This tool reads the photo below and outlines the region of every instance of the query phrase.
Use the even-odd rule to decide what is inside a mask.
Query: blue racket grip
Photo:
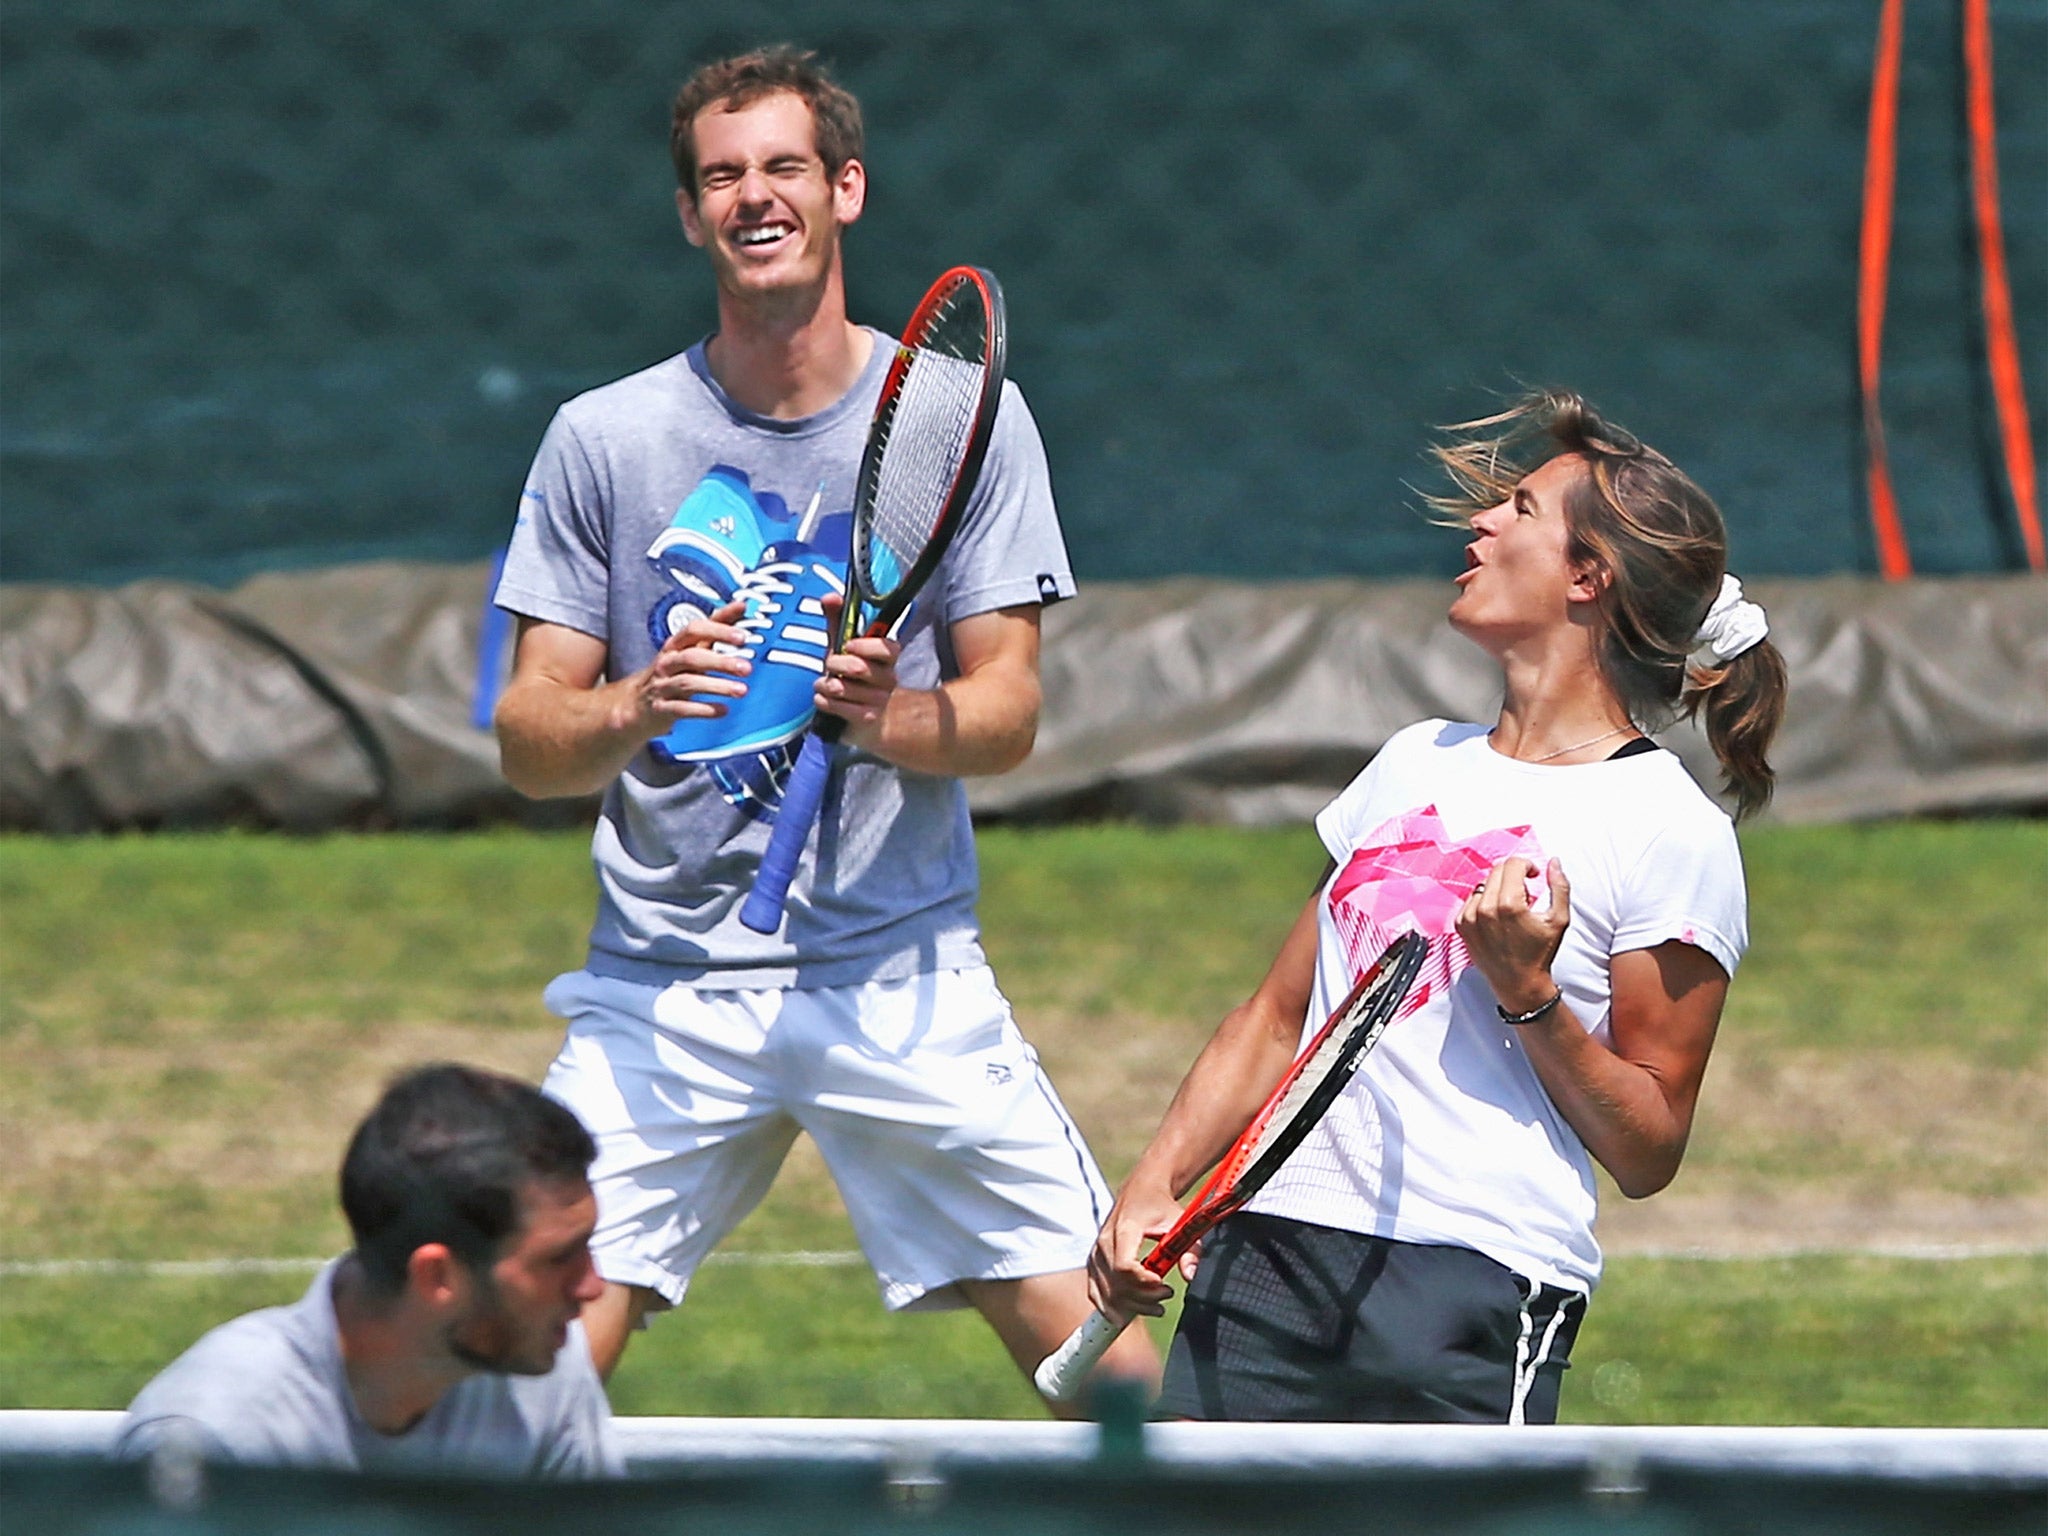
[[[756,933],[773,934],[781,927],[789,887],[821,805],[832,767],[833,749],[814,731],[808,733],[786,786],[773,831],[753,887],[742,906],[740,918],[743,925]]]

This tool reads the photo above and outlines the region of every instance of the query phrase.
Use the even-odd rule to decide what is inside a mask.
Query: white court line
[[[1608,1255],[1613,1259],[1677,1260],[1703,1262],[1755,1262],[1804,1257],[1881,1257],[1935,1262],[2048,1255],[2048,1242],[1967,1244],[1887,1243],[1854,1246],[1804,1245],[1739,1250],[1677,1247],[1632,1249]],[[125,1275],[204,1278],[248,1274],[311,1273],[328,1261],[318,1258],[215,1258],[183,1260],[69,1259],[12,1261],[0,1259],[0,1278],[53,1278],[82,1275]],[[714,1252],[705,1262],[718,1265],[838,1268],[865,1265],[865,1257],[857,1250],[809,1250],[775,1251],[738,1250]]]

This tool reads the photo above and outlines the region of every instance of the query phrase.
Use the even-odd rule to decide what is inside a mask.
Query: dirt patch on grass
[[[0,1164],[0,1228],[13,1234],[10,1257],[93,1256],[132,1247],[138,1220],[177,1224],[181,1209],[238,1252],[267,1252],[266,1231],[285,1216],[289,1225],[327,1226],[333,1212],[332,1182],[346,1138],[388,1079],[406,1067],[434,1060],[460,1060],[536,1081],[558,1042],[553,1026],[524,1031],[457,1025],[290,1025],[273,1032],[225,1037],[217,1027],[160,1021],[139,1038],[45,1041],[22,1053],[0,1086],[0,1124],[10,1128],[8,1155]]]
[[[1994,1068],[1938,1051],[1829,1051],[1762,1048],[1730,1040],[1715,1055],[1704,1092],[1688,1169],[1706,1179],[1743,1178],[1784,1184],[1853,1182],[1872,1200],[1897,1190],[1940,1190],[1979,1200],[2048,1194],[2048,1065]]]
[[[1716,1049],[1686,1164],[1670,1189],[1647,1201],[1629,1202],[1610,1187],[1602,1192],[1602,1242],[1613,1252],[1698,1249],[1759,1254],[1808,1248],[1925,1248],[2030,1247],[2048,1243],[2048,1067],[1991,1068],[1940,1052],[1777,1050],[1730,1039]]]
[[[1796,1186],[1758,1185],[1745,1189],[1686,1188],[1682,1183],[1649,1201],[1629,1202],[1609,1188],[1603,1194],[1599,1239],[1608,1254],[1687,1254],[1764,1256],[1835,1250],[1927,1255],[2038,1251],[2048,1247],[2048,1198],[2029,1196],[1979,1199],[1948,1193],[1906,1189],[1876,1193],[1866,1188],[1823,1184]]]
[[[265,1253],[332,1238],[332,1177],[346,1136],[391,1074],[422,1061],[458,1058],[537,1082],[558,1043],[558,1027],[545,1019],[533,1025],[298,1023],[261,1033],[170,1021],[110,1038],[44,1041],[18,1052],[0,1086],[0,1124],[10,1129],[8,1156],[0,1162],[0,1222],[13,1258],[140,1252]],[[1939,1052],[1840,1052],[1772,1049],[1729,1040],[1716,1052],[1688,1165],[1671,1189],[1645,1203],[1603,1194],[1602,1238],[1611,1250],[1781,1251],[1796,1247],[2035,1245],[2048,1239],[2048,1066],[1994,1071]],[[1055,1083],[1114,1183],[1129,1171],[1209,1027],[1039,1015],[1024,1021]],[[820,1246],[810,1227],[845,1240],[838,1199],[814,1146],[800,1139],[755,1236],[771,1246]]]
[[[1658,1248],[1762,1253],[1797,1247],[2036,1245],[2048,1241],[2048,1066],[1993,1070],[1942,1052],[1780,1050],[1729,1038],[1715,1052],[1687,1165],[1671,1189],[1648,1201],[1630,1202],[1609,1186],[1602,1194],[1602,1239],[1615,1252]],[[1142,1149],[1209,1027],[1114,1025],[1047,1018],[1028,1026],[1060,1091],[1089,1136],[1112,1182],[1121,1178]]]
[[[1085,1133],[1110,1182],[1120,1182],[1149,1141],[1189,1066],[1209,1037],[1209,1025],[1191,1028],[1153,1023],[1091,1020],[1078,1024],[1047,1020],[1026,1028],[1059,1095]]]

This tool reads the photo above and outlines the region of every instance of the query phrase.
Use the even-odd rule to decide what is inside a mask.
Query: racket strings
[[[1371,1048],[1408,992],[1424,955],[1420,941],[1411,937],[1400,941],[1401,959],[1394,960],[1392,949],[1380,960],[1376,977],[1351,999],[1339,1017],[1318,1036],[1245,1150],[1242,1167],[1254,1170],[1277,1144],[1295,1142],[1330,1107],[1316,1098],[1332,1075],[1345,1070]],[[1267,1178],[1277,1171],[1277,1165],[1259,1170]],[[1292,1154],[1290,1145],[1280,1155]]]
[[[1322,1037],[1266,1120],[1260,1133],[1246,1149],[1245,1165],[1250,1167],[1293,1124],[1316,1091],[1347,1060],[1346,1046],[1356,1021],[1356,1015],[1348,1016]]]
[[[887,596],[905,579],[939,527],[975,434],[986,377],[987,326],[977,301],[944,312],[914,347],[899,391],[880,430],[881,446],[872,492],[873,506],[864,547],[855,554],[863,564],[862,585],[873,597]]]
[[[1418,977],[1432,946],[1411,932],[1390,945],[1373,968],[1372,978],[1346,1007],[1339,1022],[1314,1049],[1315,1053],[1261,1132],[1255,1159],[1273,1147],[1275,1155],[1256,1169],[1265,1188],[1312,1200],[1316,1209],[1339,1211],[1354,1205],[1361,1190],[1380,1187],[1385,1140],[1377,1102],[1372,1092],[1356,1092],[1356,1078],[1331,1088],[1326,1102],[1313,1102],[1313,1097],[1333,1074],[1360,1060],[1397,1020],[1407,1016],[1419,990]],[[1361,1037],[1357,1050],[1345,1049],[1353,1037]]]

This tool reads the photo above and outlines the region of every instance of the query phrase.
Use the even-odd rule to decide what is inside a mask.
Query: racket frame
[[[882,388],[857,477],[846,598],[834,650],[859,635],[883,636],[895,627],[945,555],[964,518],[985,461],[1006,376],[1007,346],[1006,308],[1001,287],[993,273],[975,266],[957,266],[942,274],[929,289],[903,330]],[[956,290],[964,284],[979,288],[987,321],[986,364],[973,427],[935,527],[915,561],[886,596],[875,594],[866,586],[867,554],[893,411],[923,337]],[[861,613],[872,604],[876,613],[863,630]],[[826,716],[818,724],[827,725],[840,717]]]
[[[1003,291],[993,273],[976,266],[956,266],[941,274],[926,291],[896,345],[869,430],[856,483],[852,537],[843,606],[829,641],[828,655],[839,653],[856,636],[884,637],[893,631],[950,547],[976,489],[992,435],[1006,375],[1007,327]],[[864,577],[882,465],[901,392],[918,354],[920,340],[964,284],[978,289],[986,318],[985,363],[974,423],[934,528],[915,560],[886,595],[868,592]],[[739,911],[743,926],[770,935],[782,927],[788,890],[819,812],[847,721],[836,715],[818,712],[812,718],[788,781],[755,882]]]

